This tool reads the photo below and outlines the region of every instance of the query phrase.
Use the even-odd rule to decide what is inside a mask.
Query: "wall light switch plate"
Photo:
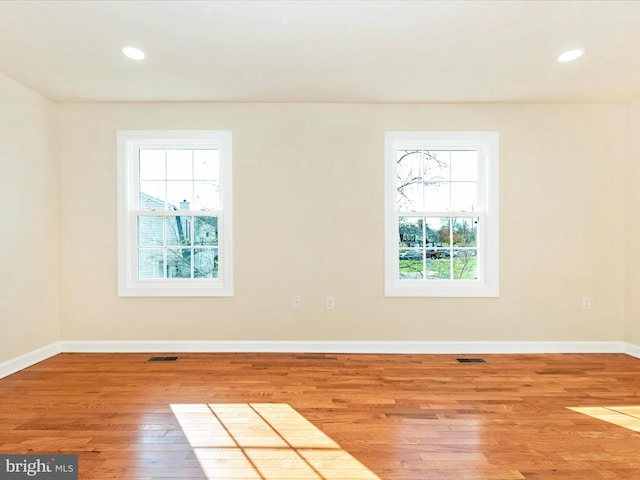
[[[327,310],[331,310],[335,308],[335,304],[334,297],[332,296],[327,296],[326,299],[326,308]]]
[[[292,301],[292,308],[297,309],[301,309],[302,307],[302,297],[299,295],[294,295]]]

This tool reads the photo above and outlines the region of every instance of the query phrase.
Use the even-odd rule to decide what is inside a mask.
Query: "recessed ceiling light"
[[[558,55],[557,61],[562,63],[572,61],[582,56],[584,52],[582,49],[575,49],[565,52],[559,56]]]
[[[134,47],[127,46],[122,48],[122,53],[129,58],[135,60],[143,60],[145,57],[145,53],[139,49]]]

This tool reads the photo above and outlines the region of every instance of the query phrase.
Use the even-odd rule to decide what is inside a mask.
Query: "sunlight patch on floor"
[[[568,407],[569,409],[579,413],[587,415],[600,420],[620,426],[640,433],[640,406],[620,406],[616,407],[612,406],[610,407]]]
[[[277,480],[284,479],[307,480],[381,480],[377,476],[287,404],[172,404],[171,408],[194,451],[208,479]]]

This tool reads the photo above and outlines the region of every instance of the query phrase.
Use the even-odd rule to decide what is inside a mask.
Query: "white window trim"
[[[159,131],[118,130],[117,136],[118,182],[118,295],[122,297],[187,296],[233,296],[232,191],[232,136],[230,131]],[[220,152],[221,210],[204,212],[188,211],[187,215],[217,214],[220,234],[218,241],[219,274],[217,279],[174,279],[138,280],[137,215],[133,207],[137,205],[138,157],[137,153],[140,148],[164,148],[180,146],[190,148],[202,147],[217,148]]]
[[[499,252],[498,193],[499,185],[498,170],[499,136],[498,132],[459,131],[447,132],[413,131],[409,132],[385,132],[385,295],[389,297],[499,297]],[[438,148],[478,148],[482,158],[479,167],[478,185],[485,190],[485,195],[479,195],[479,212],[472,215],[482,217],[481,225],[478,229],[478,253],[479,259],[478,270],[479,280],[400,280],[398,276],[399,264],[398,216],[408,216],[397,212],[396,155],[397,150],[410,149],[434,150]],[[445,216],[453,212],[442,212]]]

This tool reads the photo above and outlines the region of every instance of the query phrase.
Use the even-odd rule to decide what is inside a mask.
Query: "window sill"
[[[386,285],[385,292],[385,297],[458,297],[462,298],[467,297],[499,297],[499,291],[497,287],[478,281],[415,281],[407,280],[409,281],[395,282]]]
[[[138,281],[128,285],[120,286],[118,293],[118,297],[228,297],[233,296],[233,291],[232,287],[226,286],[220,281],[210,281],[206,280],[198,281],[183,281],[179,280],[157,281]]]

